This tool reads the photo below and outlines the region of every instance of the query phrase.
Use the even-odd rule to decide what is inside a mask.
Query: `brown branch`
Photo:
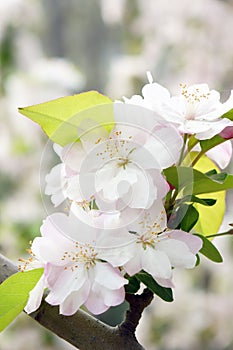
[[[119,327],[119,332],[123,335],[127,335],[133,337],[135,337],[135,332],[136,328],[138,325],[142,315],[142,313],[147,306],[152,302],[154,296],[152,292],[147,288],[146,288],[141,295],[127,294],[126,295],[126,301],[128,301],[129,305],[129,309],[126,314],[126,317],[122,324]]]
[[[136,305],[136,298],[134,302],[130,301],[130,309],[127,313],[126,320],[120,327],[111,327],[103,323],[81,310],[79,310],[74,316],[64,316],[59,314],[59,309],[50,305],[43,301],[39,309],[33,313],[29,315],[31,317],[43,326],[76,347],[81,350],[120,350],[142,350],[144,349],[136,340],[134,333],[142,312],[146,305],[142,308],[141,303],[138,298],[138,308],[142,311],[139,314]],[[11,275],[17,272],[17,267],[9,260],[0,254],[0,284]],[[132,318],[132,326],[127,326]],[[130,297],[127,294],[127,298],[132,298]]]

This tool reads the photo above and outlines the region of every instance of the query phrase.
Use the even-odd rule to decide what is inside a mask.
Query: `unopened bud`
[[[223,138],[225,139],[229,139],[233,138],[233,126],[228,126],[222,130],[219,135]]]

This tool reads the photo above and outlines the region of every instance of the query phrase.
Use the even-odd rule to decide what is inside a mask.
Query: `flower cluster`
[[[45,193],[50,196],[55,208],[66,202],[69,211],[65,213],[58,212],[47,216],[41,228],[41,236],[34,239],[31,248],[32,259],[44,269],[44,273],[31,293],[25,309],[29,314],[39,307],[45,287],[49,290],[45,301],[52,305],[59,305],[61,314],[72,315],[83,305],[94,314],[100,314],[110,307],[123,303],[125,296],[125,287],[129,282],[131,276],[135,276],[142,271],[148,274],[161,286],[167,288],[173,287],[172,276],[173,268],[193,268],[196,263],[196,255],[202,247],[201,238],[183,230],[178,224],[174,226],[170,225],[168,219],[172,211],[176,214],[174,200],[177,194],[167,179],[165,170],[173,166],[181,165],[187,154],[187,140],[195,136],[194,146],[198,147],[198,140],[209,139],[233,124],[231,120],[220,117],[233,107],[233,94],[223,105],[219,100],[219,94],[211,89],[205,84],[190,86],[182,85],[180,96],[171,97],[167,89],[153,82],[150,77],[150,83],[143,87],[142,96],[134,96],[129,99],[124,98],[124,102],[117,101],[113,104],[114,122],[107,127],[85,118],[77,128],[77,141],[63,146],[54,143],[54,149],[60,158],[60,163],[54,167],[46,177]],[[215,160],[219,163],[218,152],[214,152]],[[228,151],[230,159],[231,151],[228,144]],[[26,263],[26,268],[30,267],[30,263]]]

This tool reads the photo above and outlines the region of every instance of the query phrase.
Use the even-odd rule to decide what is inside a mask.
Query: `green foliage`
[[[180,228],[185,231],[188,232],[194,227],[197,222],[199,217],[199,213],[198,213],[197,209],[196,209],[191,205],[190,204],[187,208],[185,215],[182,220],[180,224]]]
[[[189,151],[200,141],[196,139],[194,135],[190,136],[190,137],[188,141],[188,149]]]
[[[23,108],[19,108],[19,112],[40,125],[49,138],[54,142],[64,146],[67,144],[77,141],[78,137],[78,127],[82,127],[83,123],[92,121],[91,127],[103,125],[109,132],[114,122],[113,115],[113,104],[110,98],[95,91],[90,91],[71,96],[68,96],[43,103]]]
[[[199,214],[199,218],[197,223],[194,228],[195,231],[201,233],[206,236],[207,235],[217,233],[221,225],[224,216],[226,204],[225,203],[225,191],[217,191],[219,192],[208,193],[209,200],[210,198],[217,202],[212,206],[207,207],[199,204],[200,203],[194,203],[194,207],[198,210]],[[199,159],[199,162],[195,166],[196,169],[203,172],[207,176],[220,183],[226,179],[225,173],[221,173],[218,167],[214,163],[214,162],[207,157],[205,155]],[[207,195],[201,194],[197,196],[202,199]]]
[[[203,152],[206,152],[216,146],[226,141],[227,140],[218,135],[216,135],[210,139],[205,140],[201,140],[200,143],[201,148]]]
[[[0,286],[0,331],[6,328],[18,315],[23,310],[26,305],[29,295],[29,293],[34,287],[40,278],[43,272],[43,268],[23,272],[19,272],[13,275],[3,282]]]
[[[143,271],[135,275],[137,279],[145,285],[149,289],[155,294],[165,301],[170,302],[174,301],[173,300],[173,296],[172,289],[170,288],[163,287],[157,283],[151,275]]]
[[[126,293],[133,294],[137,292],[139,290],[140,286],[140,282],[135,276],[129,277],[131,276],[127,276],[127,278],[129,281],[129,282],[126,286],[125,284],[125,289]]]
[[[188,232],[193,228],[197,221],[199,217],[199,214],[197,210],[191,205],[185,203],[180,205],[178,209],[173,213],[172,214],[169,220],[168,225],[169,228],[175,229],[175,228],[184,230],[184,231]]]
[[[213,206],[216,202],[216,200],[215,199],[207,198],[200,198],[196,196],[192,195],[189,195],[182,198],[183,199],[176,201],[179,202],[194,203],[198,203],[205,206]]]
[[[178,191],[184,189],[184,194],[187,195],[191,194],[195,195],[215,192],[222,191],[233,188],[233,176],[225,173],[217,174],[210,175],[203,173],[195,169],[188,167],[177,167],[173,166],[163,171],[169,183],[173,185]]]
[[[233,109],[230,110],[222,116],[222,118],[226,118],[232,120],[233,120]]]
[[[221,255],[217,249],[209,239],[200,234],[195,234],[198,236],[202,239],[203,245],[200,251],[200,253],[206,256],[206,257],[214,262],[219,263],[223,262],[222,256]]]

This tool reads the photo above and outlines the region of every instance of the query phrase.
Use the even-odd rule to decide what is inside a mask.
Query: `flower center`
[[[143,249],[146,250],[147,246],[153,247],[154,249],[155,238],[147,235],[143,235],[139,237],[138,238],[136,242],[137,243],[142,244]]]
[[[79,242],[75,242],[74,249],[75,250],[69,251],[65,251],[61,259],[62,261],[66,262],[66,267],[65,265],[64,270],[68,270],[69,268],[72,272],[73,271],[79,267],[80,265],[84,266],[87,270],[94,266],[96,262],[97,258],[97,253],[93,247],[91,245],[87,244],[80,244]]]
[[[122,158],[120,157],[118,158],[119,162],[117,163],[117,167],[120,167],[118,168],[123,167],[125,169],[126,169],[126,165],[131,162],[130,161],[128,158]]]
[[[100,159],[105,160],[117,158],[120,160],[119,166],[123,166],[124,167],[128,162],[128,158],[124,155],[128,155],[134,150],[130,150],[130,141],[132,138],[132,136],[128,136],[128,137],[123,139],[121,135],[122,135],[122,131],[116,131],[113,133],[113,137],[110,136],[108,140],[103,140],[100,138],[96,140],[95,144],[100,144],[100,143],[105,146],[101,151],[101,152],[96,153],[96,156],[102,158]]]
[[[201,102],[201,100],[205,100],[209,98],[211,92],[205,93],[198,88],[194,89],[193,89],[190,91],[186,84],[180,84],[181,92],[181,93],[186,99],[188,103],[194,104],[198,102]]]

